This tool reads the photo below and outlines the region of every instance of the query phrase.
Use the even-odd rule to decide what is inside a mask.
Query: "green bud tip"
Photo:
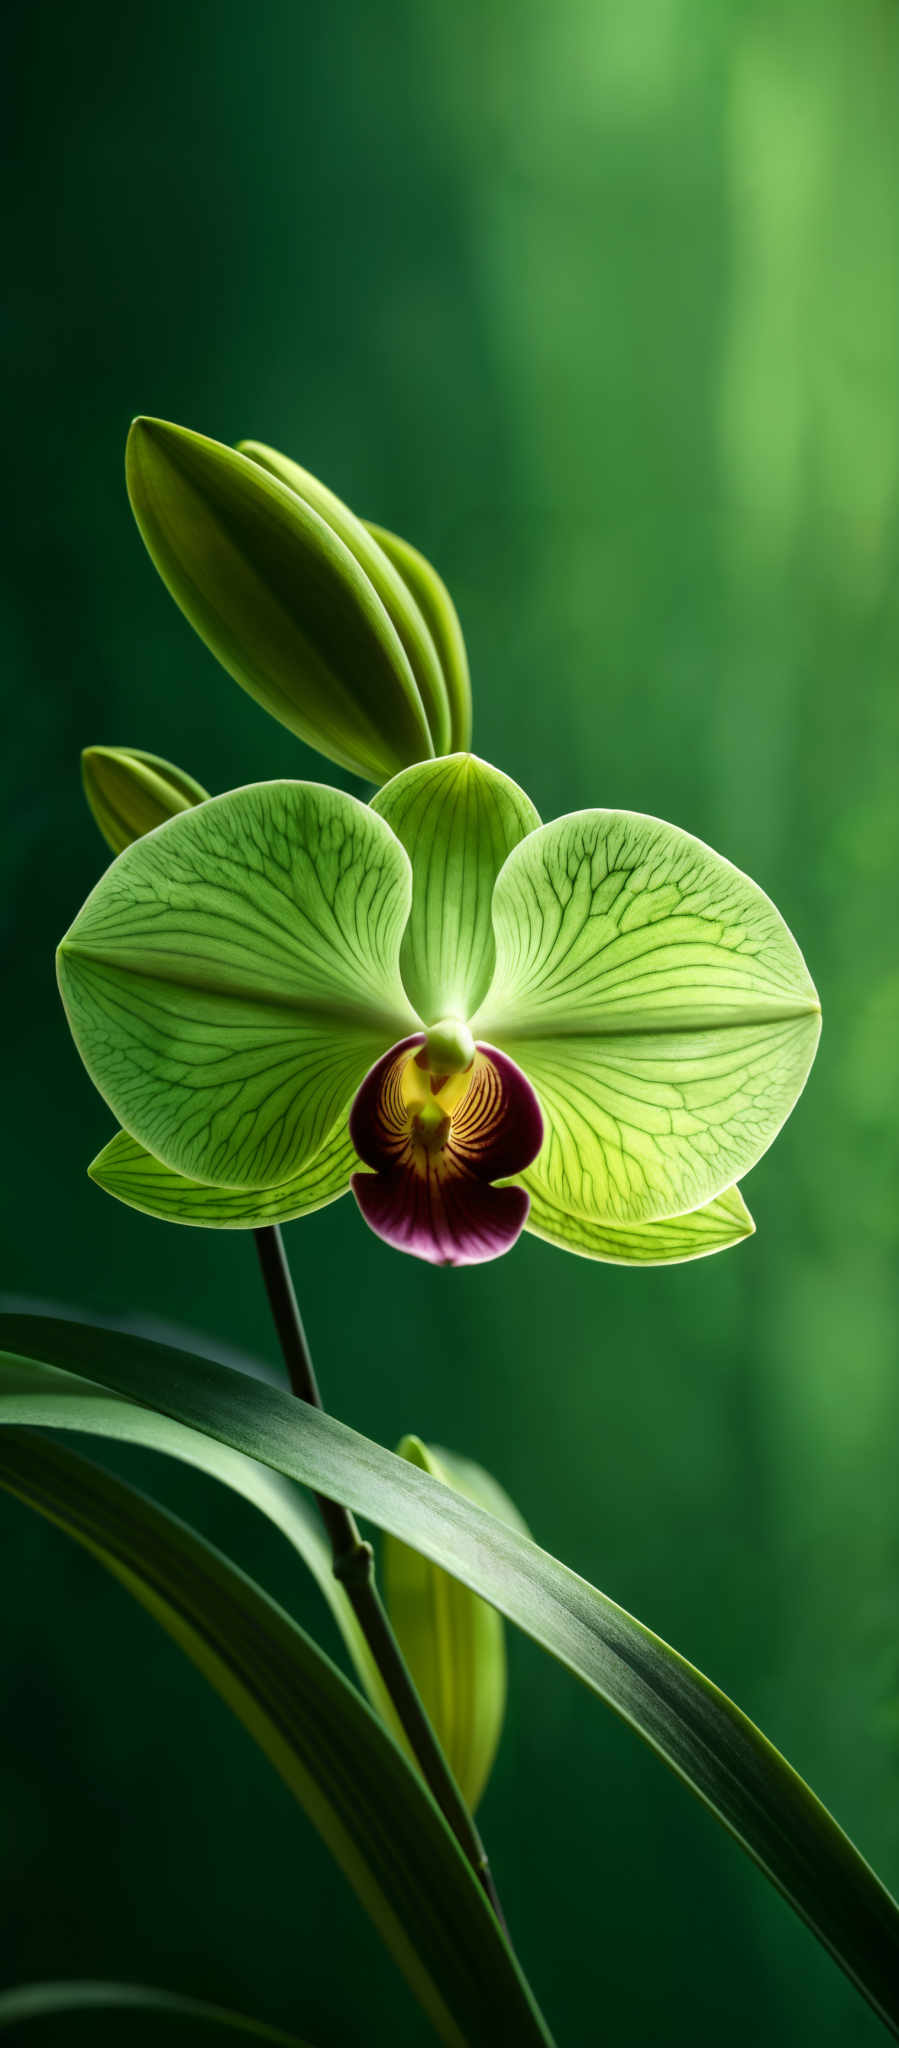
[[[114,855],[169,818],[204,801],[208,792],[177,766],[157,756],[132,748],[92,746],[83,750],[81,758],[83,786],[91,814]]]

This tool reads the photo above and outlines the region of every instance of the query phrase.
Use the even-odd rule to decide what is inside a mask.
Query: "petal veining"
[[[392,1245],[436,1264],[461,1265],[492,1259],[512,1247],[523,1227],[529,1211],[529,1197],[522,1187],[495,1187],[492,1182],[523,1171],[539,1152],[543,1133],[541,1111],[529,1082],[507,1055],[480,1043],[469,1071],[445,1076],[428,1071],[424,1034],[416,1034],[390,1049],[373,1067],[356,1096],[350,1118],[350,1134],[358,1156],[370,1170],[353,1174],[351,1186],[363,1215],[374,1231]]]
[[[162,1164],[190,1180],[237,1189],[272,1189],[295,1177],[321,1150],[379,1052],[417,1022],[400,982],[398,955],[412,893],[408,857],[382,819],[355,799],[325,786],[284,781],[240,789],[182,812],[127,848],[101,878],[60,947],[59,980],[72,1031],[88,1071],[124,1129]]]
[[[498,878],[492,900],[498,962],[489,995],[470,1022],[473,1033],[499,1043],[513,1056],[539,1094],[547,1135],[533,1181],[556,1208],[607,1227],[641,1226],[708,1205],[761,1157],[790,1112],[808,1075],[820,1032],[819,1002],[799,948],[774,906],[756,884],[702,842],[663,821],[633,813],[596,810],[575,814],[535,831],[512,850]]]

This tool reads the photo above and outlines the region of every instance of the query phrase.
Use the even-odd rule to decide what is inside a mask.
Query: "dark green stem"
[[[426,1783],[504,1927],[505,1923],[480,1835],[451,1772],[401,1652],[377,1587],[372,1546],[362,1538],[351,1510],[319,1494],[315,1496],[331,1545],[334,1574],[343,1586]],[[313,1407],[323,1407],[280,1231],[277,1225],[253,1231],[265,1286],[293,1394]]]

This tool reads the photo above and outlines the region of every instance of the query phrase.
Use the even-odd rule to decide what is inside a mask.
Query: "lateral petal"
[[[760,1159],[788,1115],[807,1079],[821,1029],[818,999],[799,948],[776,909],[757,885],[700,841],[664,821],[627,812],[586,811],[537,830],[511,852],[497,881],[493,903],[498,963],[491,988],[470,1029],[507,1049],[537,1091],[546,1124],[545,1145],[529,1179],[564,1211],[621,1226],[679,1215],[713,1200]]]
[[[319,1151],[377,1055],[416,1022],[400,982],[397,957],[412,890],[407,856],[385,823],[356,799],[316,784],[277,782],[241,789],[182,813],[124,851],[100,879],[59,949],[59,980],[73,1034],[87,1069],[121,1125],[166,1166],[190,1179],[232,1188],[273,1188],[286,1181]]]

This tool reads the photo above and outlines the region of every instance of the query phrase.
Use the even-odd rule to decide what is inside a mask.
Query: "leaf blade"
[[[498,1608],[584,1682],[642,1737],[737,1839],[840,1964],[895,2035],[899,2035],[899,1908],[864,1859],[803,1781],[744,1714],[700,1672],[602,1593],[514,1529],[412,1468],[330,1416],[305,1410],[300,1425],[291,1398],[204,1358],[136,1339],[47,1318],[0,1315],[0,1344],[19,1358],[44,1358],[152,1405],[348,1505],[440,1565]],[[15,1407],[0,1396],[0,1415],[15,1420]]]
[[[334,1575],[331,1552],[319,1513],[308,1493],[279,1473],[201,1431],[195,1430],[156,1410],[90,1383],[62,1368],[31,1361],[24,1367],[0,1355],[0,1400],[7,1421],[13,1406],[19,1424],[83,1434],[146,1449],[175,1458],[230,1487],[263,1514],[300,1556],[323,1595],[368,1698],[402,1748],[411,1756],[406,1739],[344,1588]]]
[[[89,2011],[99,2014],[111,2012],[139,2015],[158,2014],[161,2020],[187,2019],[202,2028],[214,2027],[270,2044],[270,2048],[311,2048],[296,2037],[266,2023],[195,1998],[150,1987],[102,1981],[78,1980],[20,1985],[0,1993],[0,2032],[33,2020],[54,2019]]]
[[[90,1550],[164,1627],[243,1722],[306,1812],[358,1895],[447,2048],[489,2047],[506,2027],[519,2027],[521,2042],[548,2045],[550,2040],[491,1909],[430,1796],[370,1710],[310,1640],[270,1598],[187,1527],[117,1479],[68,1450],[26,1432],[10,1432],[0,1444],[0,1483]]]

